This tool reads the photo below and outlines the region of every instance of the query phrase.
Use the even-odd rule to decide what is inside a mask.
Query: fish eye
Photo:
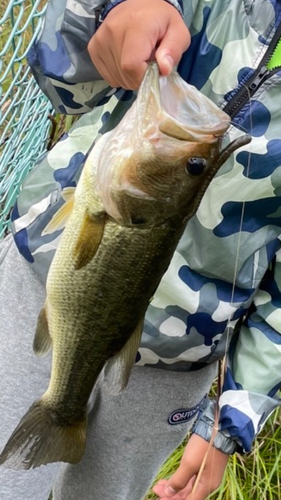
[[[206,166],[206,161],[204,158],[200,157],[193,157],[188,159],[186,166],[186,172],[194,176],[198,176],[202,174]]]
[[[141,216],[135,215],[137,216],[132,216],[131,221],[133,225],[141,225],[146,223],[146,220]]]

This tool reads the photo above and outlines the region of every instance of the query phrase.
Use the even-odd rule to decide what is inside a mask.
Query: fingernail
[[[168,71],[170,72],[172,71],[174,66],[174,62],[171,56],[170,55],[166,55],[164,58],[164,62],[166,67],[167,67]]]
[[[176,494],[176,490],[170,486],[167,486],[164,491],[165,495],[169,496],[168,497]]]

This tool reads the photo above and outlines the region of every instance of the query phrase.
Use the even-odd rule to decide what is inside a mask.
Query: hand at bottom
[[[209,443],[199,436],[193,433],[186,447],[178,469],[169,480],[160,480],[153,488],[153,492],[157,494],[160,500],[205,500],[214,491],[218,488],[222,480],[229,456],[213,447],[209,450],[206,462],[202,474],[194,492],[193,488],[201,466],[209,447]]]

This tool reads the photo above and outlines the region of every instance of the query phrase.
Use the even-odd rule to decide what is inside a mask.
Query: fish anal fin
[[[50,463],[62,461],[74,464],[80,461],[84,452],[86,440],[86,429],[87,423],[85,414],[85,420],[74,425],[68,426],[59,425],[58,421],[44,402],[43,398],[33,404],[24,416],[8,441],[0,456],[0,464],[7,468],[18,470],[26,470]]]
[[[39,313],[37,323],[35,335],[33,343],[33,349],[34,353],[38,356],[42,356],[46,355],[52,346],[52,340],[49,331],[47,315],[47,305],[45,304]]]
[[[81,269],[87,265],[93,258],[97,251],[103,236],[107,213],[103,211],[95,214],[89,214],[86,210],[84,217],[82,225],[75,248],[73,253],[75,261],[75,270]]]
[[[138,324],[135,330],[123,348],[114,356],[108,360],[104,368],[103,375],[103,383],[108,393],[112,395],[117,395],[127,386],[132,369],[134,365],[143,330],[144,319],[142,319]]]
[[[42,236],[47,235],[64,228],[69,217],[72,212],[74,204],[74,198],[75,200],[74,194],[75,188],[67,188],[61,192],[62,198],[66,201],[54,215],[42,232]]]

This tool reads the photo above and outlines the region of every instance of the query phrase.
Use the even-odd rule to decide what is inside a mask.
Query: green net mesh
[[[39,156],[46,148],[47,140],[51,123],[48,117],[51,112],[51,107],[47,99],[40,90],[31,74],[26,61],[26,55],[35,37],[42,27],[45,9],[45,1],[39,0],[12,0],[8,2],[4,0],[0,0],[0,240],[8,229],[9,214],[16,198],[20,184]]]

